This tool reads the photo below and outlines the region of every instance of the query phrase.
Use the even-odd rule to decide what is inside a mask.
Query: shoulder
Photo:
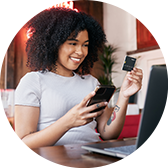
[[[39,81],[40,76],[40,72],[38,71],[31,71],[33,72],[29,72],[24,75],[21,79],[20,82],[23,81],[21,82],[25,81],[23,82],[28,82],[35,83]]]
[[[41,90],[39,77],[38,72],[30,72],[26,74],[21,78],[21,79],[15,91],[15,104],[19,105],[34,106],[39,107],[39,101],[41,97]]]
[[[38,88],[40,86],[40,82],[39,77],[40,79],[39,72],[31,71],[33,72],[29,72],[27,73],[21,78],[19,83],[17,87],[22,87],[25,88],[23,87],[34,88]]]
[[[38,77],[39,77],[39,74],[43,73],[39,71],[32,71],[27,73],[22,77],[31,78],[35,77],[33,78]]]
[[[33,72],[29,72],[24,75],[21,79],[21,80],[26,79],[30,79],[39,77],[39,72],[37,71],[38,72],[35,71],[31,71]]]

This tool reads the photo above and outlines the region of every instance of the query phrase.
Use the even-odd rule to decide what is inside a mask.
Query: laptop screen
[[[158,124],[163,113],[165,107],[167,96],[168,84],[167,71],[166,66],[152,66],[151,68],[148,86],[144,108],[142,112],[142,116],[139,129],[138,136],[137,144],[137,148],[141,146],[150,136],[153,132]]]

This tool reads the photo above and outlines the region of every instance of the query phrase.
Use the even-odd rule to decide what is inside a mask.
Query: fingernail
[[[95,91],[92,91],[91,94],[94,95],[95,95]]]
[[[109,104],[107,103],[109,102],[104,102],[105,105]]]

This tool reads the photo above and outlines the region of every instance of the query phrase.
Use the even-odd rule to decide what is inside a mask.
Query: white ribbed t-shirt
[[[82,78],[77,74],[75,72],[73,77],[64,77],[49,71],[43,73],[38,71],[39,72],[30,72],[25,75],[20,81],[15,91],[15,105],[19,105],[39,107],[40,109],[40,114],[38,124],[37,131],[41,130],[47,127],[52,124],[67,113],[71,108],[78,104],[82,101],[84,97],[94,90],[97,85],[99,84],[97,79],[90,75],[86,75]],[[78,127],[73,128],[66,132],[55,145],[61,145],[79,143],[93,142],[100,141],[99,134],[95,132],[95,128],[97,123],[94,119],[92,122],[86,125]]]

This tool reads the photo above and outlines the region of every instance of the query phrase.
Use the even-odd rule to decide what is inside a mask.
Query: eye
[[[75,46],[77,44],[75,43],[69,43],[69,45],[71,45]]]
[[[82,46],[87,47],[89,46],[89,44],[85,44]]]

